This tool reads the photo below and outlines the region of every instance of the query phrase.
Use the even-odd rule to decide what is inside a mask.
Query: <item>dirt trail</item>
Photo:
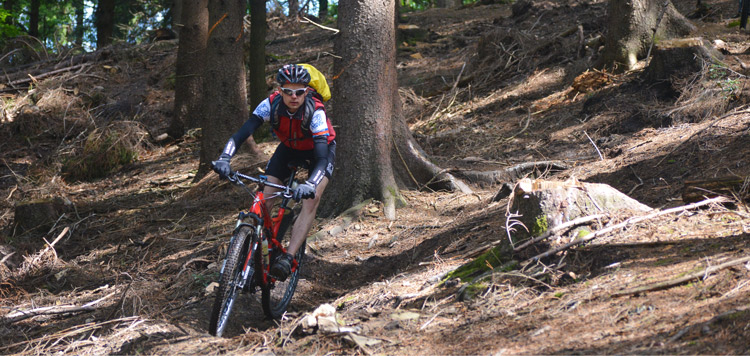
[[[408,206],[399,210],[395,221],[384,220],[378,201],[364,207],[358,220],[337,234],[310,241],[301,281],[287,317],[279,323],[263,319],[257,295],[242,295],[224,338],[210,337],[206,331],[213,296],[205,290],[216,279],[237,210],[249,203],[246,193],[212,176],[192,184],[200,140],[192,136],[168,145],[150,145],[133,164],[92,183],[71,183],[59,178],[60,155],[69,141],[18,123],[0,123],[4,166],[0,167],[0,224],[10,226],[16,201],[62,195],[76,205],[47,234],[16,234],[7,228],[1,237],[29,256],[42,249],[41,235],[50,241],[67,226],[70,232],[34,267],[23,273],[0,269],[0,314],[42,306],[81,305],[104,297],[88,312],[33,317],[16,323],[0,323],[0,354],[226,354],[412,354],[632,354],[659,353],[750,354],[750,265],[738,265],[673,288],[619,297],[614,292],[673,279],[747,255],[750,250],[750,212],[745,205],[688,211],[632,225],[547,261],[563,267],[538,278],[498,272],[475,299],[461,300],[459,282],[440,283],[444,274],[471,260],[489,244],[506,239],[507,199],[492,201],[500,185],[474,184],[475,194],[403,191]],[[535,172],[545,177],[606,183],[655,208],[683,205],[680,194],[686,180],[727,175],[750,176],[750,116],[743,111],[748,103],[747,78],[729,74],[719,84],[737,84],[730,94],[705,105],[723,105],[721,114],[694,121],[667,122],[667,112],[686,103],[643,84],[637,72],[622,75],[584,94],[570,86],[598,56],[594,49],[577,56],[574,37],[555,38],[578,22],[589,39],[602,33],[607,3],[598,1],[538,2],[524,13],[513,17],[510,4],[482,5],[405,14],[404,21],[428,29],[426,39],[401,43],[398,65],[406,116],[418,141],[437,163],[456,172],[500,170],[521,162],[557,160],[572,167],[561,172]],[[169,73],[174,62],[175,42],[146,46],[93,68],[89,79],[52,78],[38,89],[47,93],[58,87],[72,93],[72,85],[87,104],[100,94],[113,100],[100,102],[95,117],[109,119],[130,113],[132,97],[142,102],[139,125],[152,137],[166,129],[170,100]],[[302,48],[306,59],[330,74],[332,59],[320,53],[333,51],[331,34],[321,29],[271,23],[269,51],[279,58],[295,58]],[[744,73],[732,56],[748,63],[746,33],[729,26],[736,3],[713,1],[711,15],[697,22],[706,39],[723,39],[733,53],[724,58],[735,72]],[[303,317],[325,302],[336,307],[340,324],[357,328],[360,337],[305,331],[298,326]],[[232,166],[253,173],[262,165],[240,153]],[[338,225],[337,219],[319,219],[314,230],[326,232]],[[689,12],[692,1],[676,1],[679,10]],[[275,142],[259,144],[263,152],[273,152]],[[494,60],[482,62],[481,51]],[[268,63],[269,72],[281,62]],[[110,83],[97,81],[104,74]]]

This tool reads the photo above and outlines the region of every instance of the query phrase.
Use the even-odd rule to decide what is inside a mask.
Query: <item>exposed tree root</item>
[[[496,184],[513,181],[522,178],[528,174],[537,171],[545,172],[552,171],[562,171],[570,167],[561,161],[537,161],[535,162],[525,162],[502,170],[488,171],[456,171],[457,174],[464,177],[469,180],[476,183],[491,184]]]

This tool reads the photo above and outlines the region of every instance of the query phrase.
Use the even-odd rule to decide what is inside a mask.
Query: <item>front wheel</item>
[[[300,270],[305,253],[306,243],[304,241],[294,257],[297,262],[297,267],[287,278],[284,282],[277,281],[273,284],[265,284],[262,288],[262,305],[264,312],[268,318],[277,320],[281,318],[287,309],[294,293],[298,283]]]
[[[248,255],[253,253],[250,249],[253,231],[249,226],[243,226],[232,236],[220,278],[212,311],[209,329],[210,334],[216,336],[221,336],[227,324],[234,303],[243,285],[243,267]],[[249,259],[250,269],[246,281],[251,281],[253,277],[252,258]]]

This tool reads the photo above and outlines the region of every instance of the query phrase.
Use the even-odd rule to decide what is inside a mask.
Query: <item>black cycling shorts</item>
[[[283,181],[287,180],[291,174],[288,164],[295,159],[301,159],[309,161],[311,165],[310,169],[315,166],[313,150],[306,151],[300,150],[295,150],[281,143],[276,150],[267,164],[265,171],[265,175],[275,177]],[[333,172],[335,161],[335,153],[336,145],[335,140],[328,144],[328,157],[324,172],[326,177],[330,180]]]

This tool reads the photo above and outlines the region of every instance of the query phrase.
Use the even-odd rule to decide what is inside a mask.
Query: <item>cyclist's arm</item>
[[[328,160],[328,138],[329,134],[326,116],[324,110],[318,110],[314,113],[310,128],[312,133],[314,143],[313,152],[314,161],[309,180],[308,181],[316,186],[320,183],[325,176],[325,170]]]
[[[262,125],[264,121],[268,121],[270,118],[270,101],[266,98],[253,112],[250,117],[236,133],[228,140],[222,153],[223,157],[230,158],[233,156],[242,144],[244,142],[251,136],[258,127]]]

